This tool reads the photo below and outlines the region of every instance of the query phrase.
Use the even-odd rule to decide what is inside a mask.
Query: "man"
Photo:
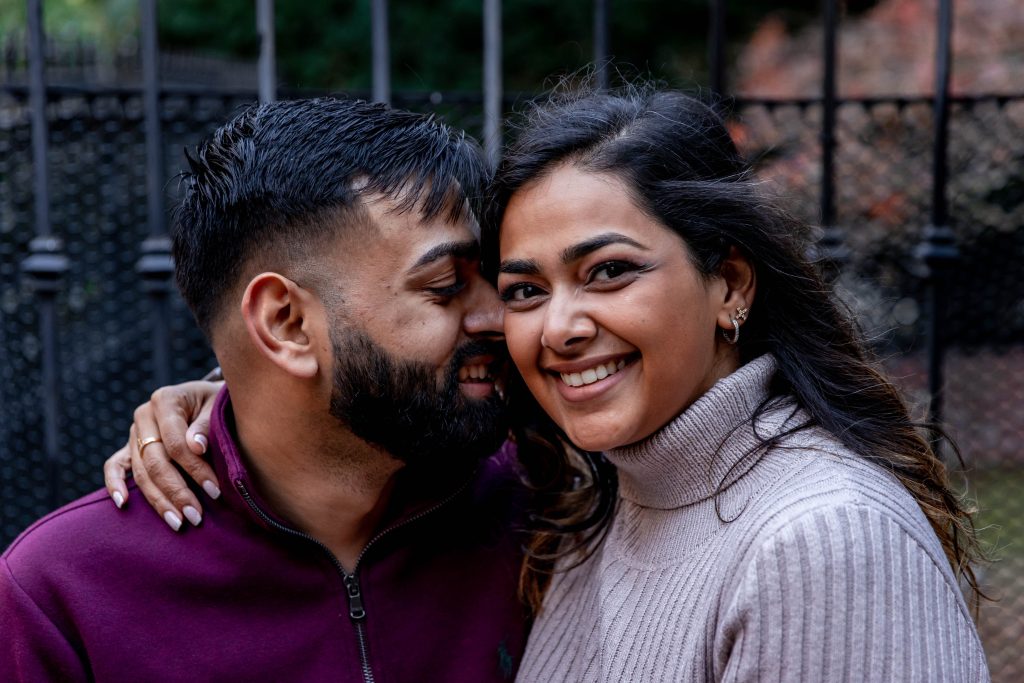
[[[512,453],[500,447],[508,431],[494,378],[504,358],[498,297],[480,274],[473,208],[485,174],[477,145],[431,118],[360,102],[324,99],[253,106],[223,126],[191,156],[173,236],[177,284],[218,357],[231,392],[221,391],[211,423],[209,455],[224,492],[204,509],[202,534],[169,535],[143,505],[117,512],[98,491],[36,522],[0,559],[0,680],[58,680],[479,681],[511,679],[525,640],[525,616],[515,597],[519,554],[510,530],[518,506]],[[153,447],[154,435],[138,434],[138,448]]]

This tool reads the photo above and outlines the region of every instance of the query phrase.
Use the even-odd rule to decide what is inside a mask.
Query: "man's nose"
[[[466,311],[463,322],[466,333],[471,336],[496,337],[504,337],[503,325],[504,307],[495,288],[481,275],[474,275],[472,280],[468,284]]]

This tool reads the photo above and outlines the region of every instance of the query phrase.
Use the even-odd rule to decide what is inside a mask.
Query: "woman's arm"
[[[202,521],[202,506],[174,464],[178,465],[214,499],[221,495],[216,474],[202,456],[207,450],[210,418],[215,398],[223,383],[202,380],[162,388],[154,392],[149,401],[136,409],[127,444],[108,459],[103,466],[106,489],[117,507],[121,507],[128,501],[128,489],[125,483],[127,473],[131,471],[140,491],[149,503],[173,530],[180,530],[184,518],[196,526]]]
[[[985,656],[970,614],[935,538],[933,549],[927,549],[915,531],[878,509],[853,504],[821,508],[804,514],[766,539],[749,562],[723,615],[714,651],[714,668],[721,681],[892,680],[919,680],[976,683],[989,680]]]

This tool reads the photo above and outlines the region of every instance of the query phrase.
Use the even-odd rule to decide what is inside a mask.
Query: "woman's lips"
[[[632,366],[639,358],[639,354],[595,358],[591,360],[576,361],[570,364],[553,364],[547,369],[561,397],[570,402],[581,402],[594,399],[620,383],[629,372]]]

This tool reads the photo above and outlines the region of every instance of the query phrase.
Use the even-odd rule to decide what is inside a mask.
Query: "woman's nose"
[[[558,353],[568,353],[573,351],[596,335],[597,326],[593,318],[579,301],[571,294],[556,295],[548,302],[541,340],[542,345]]]

